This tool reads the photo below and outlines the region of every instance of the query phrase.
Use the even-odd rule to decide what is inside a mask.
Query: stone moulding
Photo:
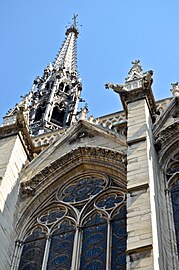
[[[141,247],[137,247],[133,249],[127,250],[126,249],[126,253],[129,254],[127,255],[134,254],[135,257],[135,253],[137,256],[137,254],[148,250],[152,250],[153,248],[152,244],[148,244],[150,245],[146,245]]]
[[[116,164],[125,172],[126,172],[126,154],[118,152],[115,152],[109,149],[102,148],[84,147],[80,147],[78,148],[73,150],[67,153],[66,154],[50,164],[50,165],[41,170],[41,171],[28,181],[25,181],[21,183],[21,193],[23,198],[24,194],[26,196],[31,195],[31,196],[35,195],[35,191],[40,184],[41,183],[46,179],[53,175],[58,173],[63,167],[67,167],[68,164],[71,164],[72,161],[78,160],[82,159],[82,161],[87,161],[92,158],[97,158],[95,159],[106,161],[110,161]]]
[[[178,138],[176,139],[179,140],[179,122],[176,122],[162,130],[155,138],[155,147],[158,152],[161,151],[164,153],[167,148],[174,143],[174,138]]]
[[[126,93],[122,93],[118,94],[120,95],[124,110],[127,116],[128,109],[127,111],[127,104],[134,101],[145,98],[149,107],[150,112],[152,116],[155,114],[156,110],[156,105],[155,100],[153,95],[152,90],[151,88],[143,89],[142,87],[134,90],[128,91],[124,92]]]
[[[14,115],[14,121],[11,123],[7,125],[0,127],[0,139],[3,138],[5,138],[11,136],[17,135],[19,136],[25,150],[30,161],[31,160],[34,158],[34,155],[38,154],[41,152],[41,148],[37,147],[35,147],[29,133],[29,130],[24,116],[23,111],[18,111],[16,115]]]
[[[173,98],[172,100],[170,97],[170,102],[167,106],[166,104],[165,110],[164,108],[163,111],[159,116],[153,127],[153,131],[154,135],[157,135],[163,127],[165,123],[166,119],[168,119],[169,118],[171,114],[173,114],[176,109],[175,107],[177,102],[177,98]]]

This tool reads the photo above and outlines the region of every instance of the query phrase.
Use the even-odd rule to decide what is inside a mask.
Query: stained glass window
[[[102,190],[105,188],[106,181],[105,180],[91,177],[92,178],[84,178],[80,180],[79,180],[72,184],[66,187],[63,191],[63,192],[61,196],[63,201],[73,203],[86,200],[91,196],[93,196],[97,194]]]
[[[64,220],[59,226],[53,233],[52,235],[49,253],[49,257],[47,265],[47,270],[53,270],[57,269],[66,270],[70,270],[71,268],[71,264],[73,248],[74,237],[75,231],[75,226],[68,220]]]
[[[39,227],[34,229],[30,235],[25,239],[19,266],[19,270],[41,270],[43,266],[47,270],[74,270],[74,268],[80,270],[104,270],[109,268],[113,270],[126,270],[126,258],[125,254],[126,246],[126,208],[125,204],[126,196],[116,184],[110,188],[110,181],[107,179],[102,179],[95,177],[87,177],[75,181],[57,191],[57,195],[58,201],[50,202],[36,219]]]
[[[66,210],[65,207],[61,207],[59,208],[50,210],[43,214],[39,219],[40,223],[44,224],[48,226],[54,223],[60,219],[66,214]]]
[[[111,260],[111,269],[116,270],[125,270],[126,268],[126,253],[125,255],[126,247],[127,232],[126,229],[126,206],[123,206],[119,211],[114,217],[112,221],[112,241]]]
[[[107,223],[106,219],[102,217],[99,213],[94,213],[85,224],[83,230],[83,236],[81,257],[80,270],[98,270],[105,269],[106,267],[106,256],[107,234]]]
[[[34,229],[31,235],[27,237],[24,243],[23,247],[22,254],[19,267],[19,270],[37,270],[41,269],[43,258],[46,240],[46,236],[44,232],[42,232],[41,228],[37,228],[35,229]]]
[[[178,258],[179,256],[179,179],[178,175],[179,171],[179,153],[177,152],[171,158],[168,163],[168,167],[166,171],[166,175],[167,179],[169,182],[169,187],[171,184],[171,197],[173,212],[174,223],[176,236],[176,241],[178,252]]]
[[[173,209],[174,221],[175,225],[176,237],[178,253],[179,255],[179,178],[176,183],[172,188],[171,191],[172,203]]]
[[[125,197],[123,193],[110,192],[112,193],[107,194],[104,196],[103,196],[98,200],[97,201],[96,206],[103,209],[107,210],[111,210],[112,209],[117,205],[123,202],[125,198]]]

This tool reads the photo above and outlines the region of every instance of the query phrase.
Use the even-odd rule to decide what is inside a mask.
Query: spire
[[[77,66],[77,62],[76,43],[79,32],[77,26],[77,20],[76,22],[77,15],[74,15],[73,20],[73,24],[68,27],[66,31],[66,38],[60,50],[57,55],[57,57],[53,64],[51,64],[45,68],[42,76],[38,76],[34,81],[33,85],[29,93],[24,97],[20,103],[15,106],[15,108],[8,112],[7,116],[15,114],[19,107],[23,107],[29,111],[29,128],[32,135],[37,135],[48,132],[50,131],[68,127],[75,121],[78,108],[78,104],[82,87],[80,80],[78,77]]]
[[[71,72],[77,72],[77,62],[76,43],[79,32],[77,27],[77,23],[76,19],[78,15],[75,15],[74,13],[73,20],[73,24],[68,27],[65,34],[66,34],[66,38],[63,44],[61,49],[57,55],[57,57],[54,63],[54,67],[57,69],[60,67],[64,67]]]

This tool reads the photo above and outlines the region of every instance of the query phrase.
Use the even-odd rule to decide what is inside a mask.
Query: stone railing
[[[42,135],[36,137],[32,137],[32,141],[33,141],[35,147],[46,146],[52,143],[59,138],[64,134],[65,130],[61,130],[58,132],[59,131],[51,132],[46,134],[42,134]]]

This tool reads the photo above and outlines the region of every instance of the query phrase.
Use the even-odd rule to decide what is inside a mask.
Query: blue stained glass
[[[99,208],[110,209],[114,207],[118,204],[122,202],[124,198],[124,196],[122,195],[112,194],[108,194],[110,195],[107,195],[103,197],[99,200],[98,201],[96,204]]]
[[[124,205],[123,207],[115,217],[115,218],[112,222],[112,252],[111,265],[111,269],[116,270],[125,270],[126,268],[126,253],[125,255],[127,238],[126,225],[126,208]]]
[[[46,239],[45,237],[45,233],[41,232],[41,230],[39,229],[35,229],[32,234],[26,238],[23,248],[20,262],[19,266],[19,270],[37,270],[41,269],[42,262],[43,260],[43,256],[45,248]]]
[[[72,223],[71,225],[69,220],[65,220],[60,226],[59,228],[55,230],[52,236],[50,248],[49,253],[49,257],[47,265],[47,270],[57,270],[55,269],[69,270],[71,266],[72,255],[73,249],[73,244],[75,231],[75,227]]]
[[[64,255],[60,255],[56,257],[55,257],[53,261],[54,261],[54,265],[58,266],[62,266],[67,264],[68,262],[68,256]]]
[[[86,256],[86,257],[90,258],[94,258],[97,257],[102,254],[103,250],[101,247],[97,246],[93,246],[87,250],[85,254]]]
[[[106,267],[106,255],[107,233],[107,223],[105,218],[101,217],[99,213],[94,213],[91,217],[85,224],[83,230],[83,236],[82,247],[81,258],[80,269],[83,270],[93,270],[91,269],[98,270],[105,269]]]
[[[176,237],[178,253],[178,257],[179,255],[179,203],[178,199],[179,201],[179,195],[178,197],[179,191],[179,180],[177,180],[176,185],[172,187],[171,191],[171,195],[173,210],[174,223],[175,227]]]
[[[102,217],[101,216],[98,212],[96,215],[95,213],[92,217],[88,218],[87,222],[85,223],[85,227],[92,225],[103,223],[107,222],[106,221],[106,219]],[[93,230],[93,227],[90,229]],[[96,230],[98,227],[97,225]]]
[[[54,235],[63,233],[69,231],[74,230],[75,229],[75,225],[70,223],[70,221],[66,220],[65,220],[59,225],[61,226],[54,231]]]
[[[175,184],[172,188],[171,190],[173,194],[172,197],[175,193],[174,194],[175,190],[177,192],[179,189],[179,180],[177,180]]]
[[[176,193],[175,195],[173,192],[173,202],[175,205],[179,205],[179,194]]]
[[[100,192],[100,191],[104,189],[105,181],[101,179],[91,178],[84,178],[86,179],[82,179],[74,184],[71,185],[65,188],[65,189],[63,192],[63,201],[68,202],[77,202],[82,201],[87,199],[91,196],[93,196]]]
[[[49,213],[41,217],[40,220],[42,223],[46,223],[49,224],[54,222],[57,221],[57,220],[65,215],[65,210],[63,209],[56,209],[49,212]]]
[[[99,233],[95,233],[95,235],[93,235],[93,234],[88,237],[86,241],[87,241],[87,244],[95,244],[100,243],[103,239],[103,234]]]
[[[90,262],[85,266],[85,270],[100,270],[105,269],[105,267],[104,269],[102,264],[101,261],[95,260],[92,261],[94,262]]]

